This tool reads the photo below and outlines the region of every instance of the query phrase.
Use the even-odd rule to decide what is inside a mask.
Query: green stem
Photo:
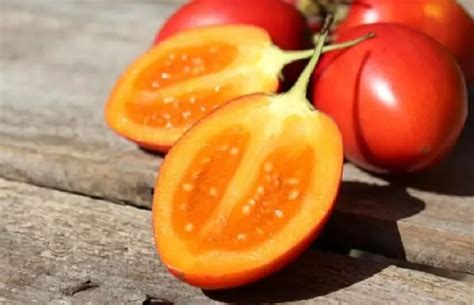
[[[293,96],[295,100],[302,100],[306,102],[311,105],[306,98],[306,93],[310,78],[319,60],[322,53],[323,47],[326,39],[329,33],[329,29],[333,19],[333,15],[328,15],[325,21],[324,26],[319,36],[312,56],[309,62],[293,86],[286,94]]]
[[[351,40],[345,42],[324,46],[321,53],[324,53],[353,46],[367,39],[374,37],[374,33],[369,33],[361,37]],[[308,49],[310,50],[292,51],[284,51],[284,57],[283,61],[285,65],[293,62],[299,60],[310,58],[314,53],[314,49]]]
[[[326,46],[323,49],[323,53],[346,48],[356,45],[368,39],[375,37],[375,34],[372,32],[370,32],[365,35],[358,38],[340,43],[335,44]]]

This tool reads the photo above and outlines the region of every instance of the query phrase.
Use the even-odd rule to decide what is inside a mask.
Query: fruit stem
[[[357,44],[367,39],[374,37],[374,33],[370,33],[358,38],[340,43],[324,46],[321,53],[324,53],[340,49],[343,49]],[[284,54],[284,63],[285,65],[295,61],[310,58],[314,53],[314,49],[307,49],[309,50],[293,51],[286,51]],[[315,44],[320,34],[316,34],[314,39]]]
[[[333,15],[328,15],[325,20],[323,28],[319,36],[312,56],[309,62],[293,86],[286,94],[287,95],[292,96],[292,99],[297,100],[302,100],[309,104],[311,109],[315,109],[306,98],[306,93],[310,78],[320,58],[323,48],[326,39],[329,33],[329,29],[332,23],[333,19]]]

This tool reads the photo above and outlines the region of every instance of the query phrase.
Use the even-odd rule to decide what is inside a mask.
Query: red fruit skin
[[[173,14],[165,23],[155,38],[155,44],[177,32],[187,29],[201,26],[238,23],[245,24],[249,24],[261,27],[268,31],[274,44],[285,50],[293,50],[305,48],[308,44],[309,34],[309,30],[304,17],[296,8],[291,5],[280,0],[196,0],[184,5]]]
[[[346,19],[338,26],[337,33],[340,33],[349,29],[363,24],[380,23],[398,23],[406,25],[423,32],[435,39],[447,48],[458,60],[466,78],[469,82],[474,81],[474,20],[463,8],[456,0],[411,0],[407,1],[393,0],[355,0],[351,5]]]
[[[466,85],[459,67],[447,50],[434,40],[427,36],[402,25],[390,24],[371,24],[354,28],[341,34],[337,41],[344,41],[362,36],[368,32],[374,32],[376,37],[348,49],[327,53],[323,58],[313,78],[312,101],[318,109],[330,115],[336,122],[341,130],[346,157],[355,164],[370,171],[381,172],[410,172],[422,170],[436,163],[445,157],[454,145],[461,132],[467,117],[467,92]]]

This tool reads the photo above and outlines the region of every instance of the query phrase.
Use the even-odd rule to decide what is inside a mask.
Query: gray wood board
[[[143,207],[149,207],[155,177],[162,158],[139,150],[132,144],[120,139],[105,127],[103,120],[103,105],[116,78],[129,62],[148,47],[157,28],[176,6],[171,4],[160,4],[153,1],[32,1],[3,0],[0,4],[0,34],[0,176],[10,179]],[[461,142],[449,160],[428,172],[408,177],[378,177],[367,174],[349,164],[345,165],[344,182],[336,211],[322,240],[322,244],[342,249],[353,247],[415,262],[458,271],[474,273],[473,258],[474,172],[474,123],[470,122]]]
[[[242,288],[217,292],[204,291],[189,286],[172,277],[160,262],[153,247],[149,211],[49,189],[0,179],[0,299],[0,303],[81,304],[140,304],[149,296],[166,299],[177,304],[204,304],[224,302],[258,303],[263,302],[294,302],[298,304],[331,304],[348,303],[369,304],[393,302],[400,304],[469,304],[473,296],[474,284],[450,280],[421,272],[322,252],[309,250],[286,269],[258,283]]]

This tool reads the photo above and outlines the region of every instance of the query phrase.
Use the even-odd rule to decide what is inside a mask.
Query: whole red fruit
[[[348,14],[346,18],[339,26],[337,31],[342,32],[346,30],[363,24],[378,23],[398,23],[406,25],[423,32],[435,39],[449,49],[450,52],[457,58],[468,81],[474,81],[474,20],[463,8],[456,0],[381,0],[354,0],[350,6]]]
[[[346,158],[365,169],[380,172],[409,172],[421,170],[434,164],[443,158],[454,145],[464,125],[467,115],[467,92],[466,85],[458,65],[446,49],[430,37],[402,25],[390,24],[371,24],[354,28],[341,34],[337,41],[345,41],[359,37],[369,32],[374,32],[376,37],[348,49],[329,53],[325,55],[314,77],[312,100],[317,108],[333,117],[340,128],[342,133]]]
[[[201,26],[238,23],[258,26],[266,30],[270,35],[274,43],[281,48],[287,50],[303,48],[307,46],[310,38],[308,35],[309,31],[304,16],[293,6],[280,0],[196,0],[184,5],[175,12],[165,23],[155,38],[156,43],[177,32],[187,29]]]

